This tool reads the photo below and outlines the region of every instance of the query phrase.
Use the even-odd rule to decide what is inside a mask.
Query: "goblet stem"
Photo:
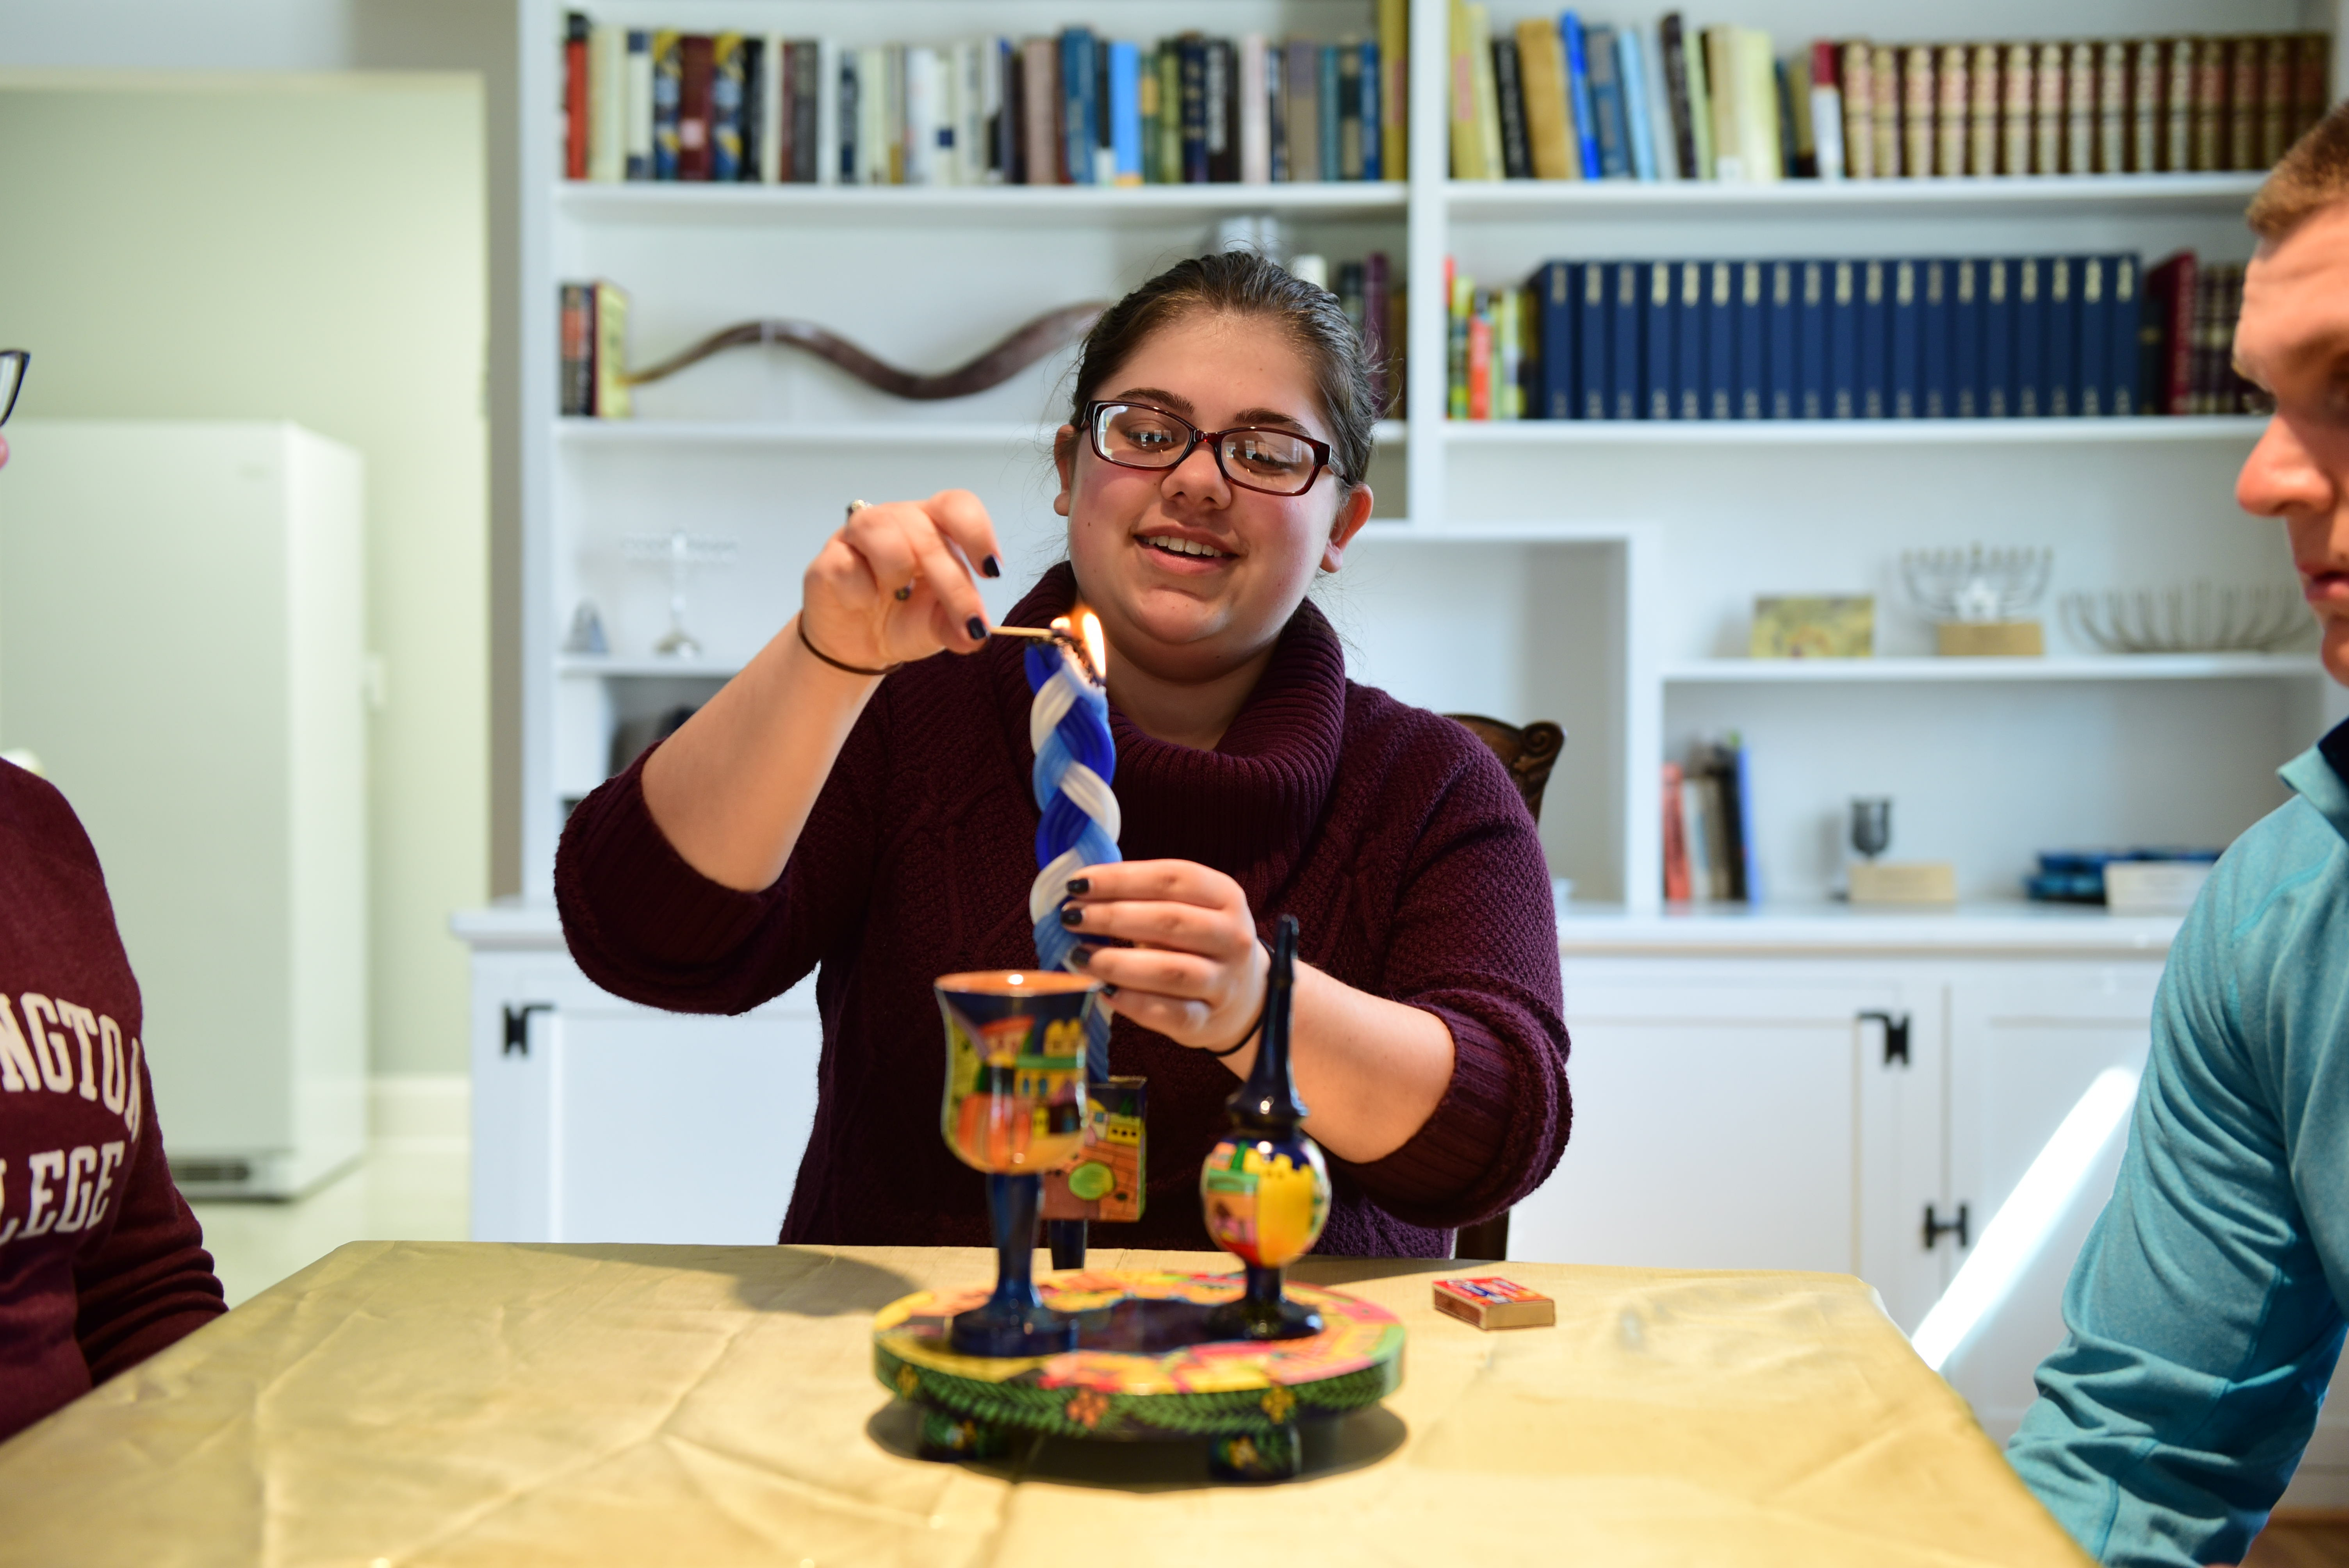
[[[999,1260],[999,1279],[989,1307],[1030,1307],[1040,1304],[1033,1281],[1033,1256],[1040,1200],[1040,1178],[1033,1175],[990,1174],[988,1180],[989,1208]]]
[[[957,1353],[979,1356],[1048,1356],[1074,1346],[1079,1325],[1042,1305],[1033,1281],[1033,1260],[1042,1181],[1033,1174],[990,1174],[988,1178],[988,1202],[999,1260],[999,1281],[988,1301],[951,1318],[948,1341]]]

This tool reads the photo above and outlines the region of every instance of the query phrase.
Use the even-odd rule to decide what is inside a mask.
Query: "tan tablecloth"
[[[350,1244],[0,1448],[0,1561],[13,1563],[685,1564],[1184,1564],[1239,1552],[1286,1563],[2075,1564],[2084,1561],[2014,1478],[1958,1398],[1917,1359],[1859,1281],[1826,1274],[1669,1273],[1511,1263],[1506,1273],[1557,1298],[1557,1326],[1485,1334],[1433,1312],[1427,1281],[1453,1264],[1309,1259],[1298,1274],[1380,1301],[1409,1325],[1403,1387],[1381,1411],[1358,1413],[1309,1445],[1307,1479],[1265,1489],[1206,1484],[1204,1449],[1046,1444],[1021,1470],[933,1465],[912,1457],[915,1426],[870,1373],[868,1317],[910,1290],[988,1280],[992,1255],[976,1250],[648,1247],[363,1243]],[[1219,1267],[1221,1254],[1095,1252],[1097,1267]]]

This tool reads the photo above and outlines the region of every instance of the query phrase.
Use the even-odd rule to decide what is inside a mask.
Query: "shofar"
[[[1036,317],[968,364],[936,376],[916,375],[885,364],[854,344],[812,323],[782,318],[747,322],[719,331],[667,360],[625,377],[627,385],[639,386],[665,378],[716,353],[737,346],[777,342],[813,353],[881,392],[909,400],[939,400],[973,395],[999,385],[1082,335],[1107,305],[1097,301],[1061,308]]]

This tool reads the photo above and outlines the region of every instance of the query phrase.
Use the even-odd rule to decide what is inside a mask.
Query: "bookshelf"
[[[642,393],[633,422],[557,418],[556,284],[600,275],[628,288],[640,364],[741,319],[804,316],[909,366],[952,366],[1041,311],[1117,294],[1209,242],[1222,218],[1268,213],[1333,263],[1383,249],[1409,290],[1409,414],[1380,429],[1373,520],[1317,597],[1346,641],[1354,676],[1429,708],[1560,721],[1571,738],[1547,792],[1543,846],[1577,896],[1558,924],[1575,1041],[1576,1138],[1556,1179],[1517,1208],[1525,1254],[1681,1267],[1755,1264],[1862,1273],[1909,1324],[1957,1266],[1954,1247],[1918,1248],[1919,1205],[1989,1216],[2096,1069],[2142,1060],[2152,992],[2175,922],[2023,905],[2014,894],[2034,851],[2099,844],[2223,842],[2282,798],[2272,770],[2344,709],[2310,654],[2109,657],[2074,645],[2055,610],[2067,592],[2291,581],[2280,531],[2236,512],[2232,480],[2261,424],[2239,418],[1707,424],[1445,422],[1444,266],[1514,282],[1550,259],[2040,254],[2093,251],[2246,258],[2247,174],[1776,185],[1463,184],[1450,180],[1446,12],[1430,0],[1413,6],[1407,178],[1389,184],[948,190],[570,185],[558,180],[559,0],[523,0],[522,118],[522,908],[463,917],[475,956],[476,1234],[520,1240],[765,1240],[789,1191],[821,1029],[808,986],[741,1020],[676,1019],[601,997],[568,963],[549,906],[554,851],[568,803],[607,776],[613,730],[707,697],[792,614],[801,570],[852,498],[976,490],[1005,535],[1007,577],[982,589],[999,616],[1057,552],[1047,449],[1069,356],[954,405],[896,404],[787,351],[728,354]],[[588,0],[597,21],[830,36],[845,45],[1093,26],[1114,36],[1370,33],[1371,0]],[[1959,20],[1925,0],[1744,0],[1691,18],[1764,26],[1778,37],[2052,37],[2343,28],[2340,0],[1978,0]],[[1764,905],[1660,908],[1659,764],[1732,727],[1753,743]],[[2054,547],[2045,659],[1940,660],[1898,583],[1900,552],[1980,543]],[[2015,1295],[1995,1341],[1951,1369],[1994,1435],[2012,1429],[2036,1361],[2062,1333],[2054,1305],[2091,1200]],[[1891,795],[1896,858],[1954,861],[1963,900],[1955,911],[1898,913],[1835,903],[1847,801]],[[1835,665],[1743,659],[1752,598],[1762,593],[1874,593],[1879,657]],[[704,657],[659,659],[668,581],[623,541],[678,527],[738,542],[734,564],[694,576],[687,598]],[[753,1130],[712,1140],[698,1075],[646,1086],[641,1064],[714,1049]],[[742,1232],[687,1232],[708,1191],[749,1192],[768,1207]],[[602,608],[611,654],[562,652],[579,600]],[[597,1207],[622,1125],[637,1208]],[[1911,1018],[1909,1072],[1863,1016]],[[512,1048],[514,1008],[553,1003],[535,1047]],[[1537,0],[1493,0],[1495,25],[1557,13]],[[1838,1166],[1837,1185],[1803,1186],[1795,1166]],[[1652,9],[1599,7],[1588,18],[1650,22]],[[2307,1503],[2349,1502],[2339,1470]]]
[[[2174,838],[2229,837],[2273,790],[2267,771],[2306,739],[2329,700],[2301,655],[2109,659],[2071,645],[2052,608],[2070,590],[2279,581],[2286,566],[2272,530],[2233,514],[2230,481],[2260,423],[2223,418],[1826,423],[1454,423],[1426,416],[1381,426],[1374,521],[1322,601],[1350,641],[1359,675],[1424,705],[1568,724],[1544,841],[1557,869],[1595,903],[1653,909],[1659,861],[1650,803],[1656,764],[1714,726],[1826,748],[1804,771],[1908,797],[1963,759],[1964,745],[1928,721],[1898,762],[1843,718],[1878,690],[1943,729],[1981,721],[2032,732],[2047,772],[2074,777],[2140,693],[2171,693],[2171,711],[2141,717],[2173,745],[2219,726],[2222,780],[2112,781],[2134,800],[2172,800]],[[1407,179],[1374,183],[1050,188],[602,185],[563,181],[553,138],[524,139],[524,298],[551,298],[560,279],[609,276],[633,294],[633,352],[644,361],[730,322],[776,314],[813,318],[905,365],[950,365],[1041,310],[1116,293],[1209,241],[1219,219],[1267,213],[1332,263],[1384,249],[1404,284],[1440,278],[1446,255],[1479,277],[1520,277],[1551,257],[1941,254],[2191,247],[2219,260],[2249,254],[2239,212],[2260,177],[2244,173],[1775,184],[1464,182],[1449,178],[1445,10],[1413,6]],[[1003,525],[1012,570],[988,592],[999,614],[1054,553],[1047,452],[1066,356],[983,396],[947,405],[896,404],[786,351],[736,352],[642,392],[634,421],[557,418],[552,306],[524,328],[523,827],[526,887],[543,899],[564,811],[606,768],[610,727],[712,690],[790,614],[801,566],[851,497],[972,487]],[[845,45],[1049,31],[1079,19],[1117,36],[1155,36],[1174,23],[1137,1],[641,0],[581,6],[598,21],[827,36]],[[1899,551],[1976,542],[2054,545],[2048,658],[2014,669],[1934,660],[1894,581]],[[2066,0],[2058,7],[1992,0],[1965,18],[1968,36],[2029,37],[2334,26],[2332,0]],[[1735,657],[1754,592],[1875,592],[1883,657],[1849,670],[1756,668]],[[738,541],[738,564],[693,578],[688,603],[709,656],[681,665],[649,653],[666,621],[667,576],[621,550],[625,536],[678,526]],[[1727,10],[1779,36],[1934,36],[1949,24],[1923,1],[1755,0]],[[1371,34],[1371,0],[1203,0],[1178,20],[1210,33]],[[1994,898],[2059,823],[2027,812],[1946,828],[1947,852],[1982,870],[1968,896]],[[1837,801],[1795,796],[1792,773],[1756,791],[1796,868],[1775,879],[1791,902],[1826,895],[1835,873],[1808,824]],[[554,120],[563,4],[525,4],[524,124]],[[1411,290],[1409,407],[1442,409],[1444,320],[1438,289]],[[615,652],[596,659],[560,652],[574,603],[597,603]],[[1496,26],[1545,8],[1497,0]]]

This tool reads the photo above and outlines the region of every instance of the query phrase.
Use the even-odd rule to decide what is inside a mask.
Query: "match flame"
[[[1099,618],[1090,611],[1083,611],[1081,616],[1081,635],[1086,657],[1095,682],[1105,686],[1107,670],[1105,636]]]

